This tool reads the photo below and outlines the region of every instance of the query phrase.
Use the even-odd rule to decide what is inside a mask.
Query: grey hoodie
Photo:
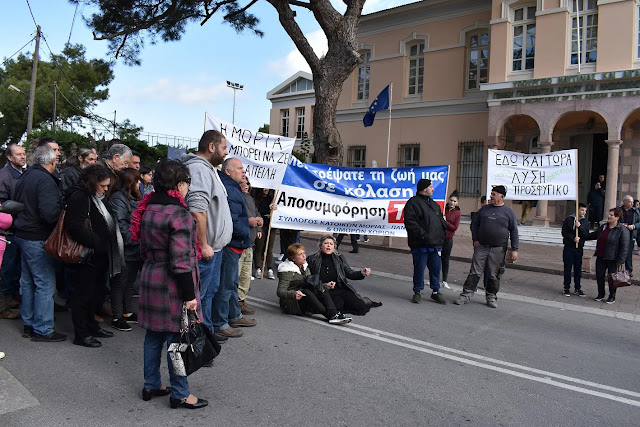
[[[207,212],[207,242],[215,252],[219,251],[231,241],[233,229],[231,215],[228,204],[226,190],[219,177],[215,168],[209,161],[195,154],[184,154],[180,160],[190,169],[191,182],[187,196],[185,200],[190,212]]]

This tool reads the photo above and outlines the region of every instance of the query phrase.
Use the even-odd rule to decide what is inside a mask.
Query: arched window
[[[408,95],[418,95],[423,93],[424,69],[424,55],[425,43],[421,40],[420,42],[416,42],[407,46],[408,58]]]

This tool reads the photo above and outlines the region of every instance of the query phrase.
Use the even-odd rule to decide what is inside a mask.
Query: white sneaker
[[[442,283],[443,287],[447,289],[451,289],[447,282],[446,281],[442,281]]]
[[[257,269],[256,270],[255,276],[257,277],[261,277],[262,275],[262,270],[259,268]]]
[[[272,269],[269,269],[267,273],[267,278],[273,280],[275,280],[275,277]]]
[[[344,316],[343,314],[338,312],[338,313],[329,319],[328,322],[329,323],[333,325],[341,325],[349,323],[353,320],[352,319],[351,317]]]
[[[251,281],[255,280],[255,277],[253,276],[252,275],[250,280],[253,280]]]

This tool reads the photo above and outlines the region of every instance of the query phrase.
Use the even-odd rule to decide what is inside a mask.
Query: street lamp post
[[[236,91],[239,90],[243,90],[243,85],[229,81],[227,81],[227,87],[229,87],[233,89],[233,95],[234,93],[233,102],[233,107],[232,124],[235,124],[235,113],[236,95]]]

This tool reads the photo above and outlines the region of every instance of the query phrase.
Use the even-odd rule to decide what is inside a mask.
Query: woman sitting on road
[[[623,270],[629,243],[631,245],[629,232],[619,221],[623,214],[621,208],[611,208],[607,218],[607,224],[602,225],[596,230],[590,233],[585,240],[592,240],[597,239],[595,254],[596,258],[596,278],[598,290],[598,294],[595,301],[603,301],[605,298],[605,279],[608,273],[615,273],[619,268]],[[615,302],[616,289],[609,286],[609,296],[606,300],[607,305]]]
[[[195,221],[189,212],[184,200],[191,181],[188,168],[182,163],[171,160],[164,160],[157,166],[153,183],[155,192],[143,200],[133,214],[131,227],[132,241],[140,241],[141,254],[144,262],[141,274],[138,321],[141,327],[147,329],[144,344],[144,386],[142,393],[143,400],[148,401],[153,397],[171,394],[169,407],[195,409],[207,406],[208,402],[190,394],[187,378],[175,375],[170,361],[168,367],[171,387],[163,387],[161,383],[160,367],[164,343],[170,344],[179,339],[183,304],[189,310],[197,311],[198,319],[202,318],[197,280],[197,268],[198,256]]]
[[[102,165],[94,164],[83,169],[75,186],[70,188],[66,211],[65,224],[70,237],[83,246],[94,251],[87,262],[71,265],[74,283],[76,284],[72,300],[72,318],[75,334],[74,344],[92,348],[101,347],[101,343],[97,338],[113,337],[113,332],[102,330],[93,315],[104,287],[106,278],[119,274],[124,263],[123,242],[115,217],[103,202],[104,197],[110,183],[109,171]],[[84,224],[88,219],[88,226]]]
[[[318,275],[321,282],[327,284],[333,283],[334,287],[328,291],[336,307],[336,309],[343,313],[349,313],[357,315],[364,315],[369,311],[371,307],[376,307],[382,305],[382,303],[372,301],[366,297],[361,297],[349,283],[348,280],[362,280],[372,272],[369,268],[365,268],[359,271],[352,269],[347,262],[343,255],[335,251],[335,238],[331,235],[324,235],[319,242],[320,251],[312,255],[308,258],[309,267],[311,274]]]
[[[328,291],[334,288],[335,283],[331,282],[326,284],[322,283],[318,280],[313,281],[306,260],[306,255],[304,245],[295,242],[286,249],[286,260],[278,265],[278,276],[279,280],[277,294],[280,300],[280,306],[284,313],[297,315],[308,314],[323,314],[331,324],[345,324],[351,322],[352,318],[343,316],[336,308]]]

